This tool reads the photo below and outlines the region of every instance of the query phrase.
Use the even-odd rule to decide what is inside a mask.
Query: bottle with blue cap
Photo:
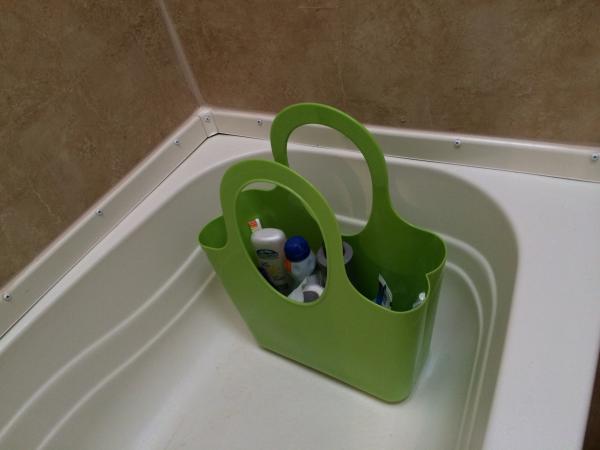
[[[302,236],[293,236],[287,240],[284,247],[284,251],[287,259],[286,263],[286,267],[297,285],[314,272],[316,265],[316,260],[315,255],[312,251],[307,241]]]

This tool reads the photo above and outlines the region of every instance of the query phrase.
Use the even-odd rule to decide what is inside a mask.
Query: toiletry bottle
[[[379,274],[378,279],[378,288],[376,297],[374,300],[375,303],[385,308],[390,309],[392,308],[392,293],[387,283],[381,274]]]
[[[413,303],[412,308],[416,308],[422,304],[425,300],[426,299],[426,295],[425,292],[421,292],[418,296],[418,299]]]
[[[293,236],[286,241],[284,249],[287,260],[286,265],[296,285],[300,283],[306,278],[314,272],[316,265],[316,259],[314,254],[310,248],[308,243],[302,236]]]
[[[305,278],[288,296],[289,299],[301,303],[309,303],[318,299],[323,293],[325,289],[318,283],[318,274],[312,274]]]
[[[325,286],[327,274],[327,257],[324,244],[318,251],[316,256],[318,265],[319,277],[320,285]],[[347,242],[343,241],[342,244],[342,249],[343,253],[344,263],[346,270],[352,258],[353,254],[353,250],[351,246]]]
[[[289,289],[289,279],[284,266],[285,257],[284,254],[284,246],[286,239],[284,232],[281,230],[273,228],[265,228],[254,231],[251,236],[251,242],[256,252],[259,266],[264,272],[273,286],[282,293],[286,293]]]

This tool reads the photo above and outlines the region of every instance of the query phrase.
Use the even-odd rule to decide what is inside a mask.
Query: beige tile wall
[[[594,144],[600,144],[600,5],[597,0],[506,0],[497,2],[478,0],[260,0],[252,1],[166,0],[207,103],[237,108],[276,111],[294,101],[319,101],[333,104],[369,123],[427,129]]]
[[[109,1],[50,0],[41,2],[30,0],[8,0],[2,2],[0,18],[0,166],[3,170],[0,179],[0,286],[25,265],[87,208],[121,178],[197,107],[179,70],[157,6],[154,2],[145,0]]]

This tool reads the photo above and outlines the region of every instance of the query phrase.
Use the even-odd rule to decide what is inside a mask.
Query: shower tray
[[[388,156],[391,195],[396,208],[409,221],[439,233],[449,247],[430,356],[412,394],[404,403],[388,404],[257,346],[195,240],[201,225],[220,213],[218,187],[224,169],[242,158],[270,158],[268,140],[219,134],[208,138],[167,177],[90,248],[0,340],[0,449],[279,449],[492,449],[523,448],[566,449],[581,446],[598,348],[599,329],[600,251],[596,232],[600,217],[600,183]],[[360,154],[353,150],[295,143],[290,146],[290,165],[315,184],[329,201],[345,233],[359,231],[370,211],[370,178]]]

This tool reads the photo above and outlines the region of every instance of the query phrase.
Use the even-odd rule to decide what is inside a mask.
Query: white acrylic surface
[[[115,186],[53,242],[30,264],[3,287],[1,293],[11,294],[11,302],[0,301],[0,337],[61,277],[91,248],[131,211],[135,206],[159,184],[206,139],[207,134],[200,118],[194,114],[153,150],[153,152],[134,168],[126,178]],[[101,215],[97,214],[98,209],[102,211]]]
[[[414,393],[406,402],[391,406],[257,347],[196,244],[195,234],[208,219],[219,213],[217,187],[224,167],[240,157],[267,156],[268,143],[260,140],[218,136],[209,139],[43,297],[0,342],[0,448],[95,448],[320,449],[325,448],[438,449],[577,448],[582,440],[600,334],[599,280],[600,250],[590,238],[600,218],[600,185],[506,172],[389,158],[392,197],[399,211],[411,221],[442,233],[449,245],[449,259],[430,359]],[[290,162],[324,192],[345,227],[358,227],[370,208],[367,172],[357,152],[297,147]]]

